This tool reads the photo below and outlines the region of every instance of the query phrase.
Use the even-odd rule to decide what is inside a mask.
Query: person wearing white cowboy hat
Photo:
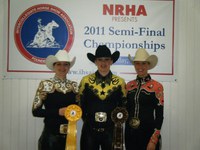
[[[111,119],[111,112],[117,107],[124,106],[126,101],[126,97],[125,82],[122,78],[113,74],[110,69],[110,66],[117,61],[120,55],[119,51],[116,51],[112,54],[109,48],[105,45],[99,45],[96,50],[95,55],[91,53],[87,53],[88,59],[97,66],[97,72],[84,76],[81,81],[79,87],[79,92],[78,96],[80,103],[80,105],[83,111],[82,120],[83,118],[83,124],[81,138],[81,145],[80,143],[81,150],[98,150],[101,146],[101,150],[112,150],[113,134],[114,124]]]
[[[67,74],[70,69],[75,63],[75,56],[72,60],[66,50],[60,50],[54,55],[50,55],[47,57],[45,62],[47,67],[55,73],[54,77],[46,80],[41,81],[37,90],[33,103],[32,112],[33,116],[38,117],[44,117],[44,128],[42,133],[38,142],[38,150],[54,150],[56,149],[61,150],[65,149],[67,125],[68,121],[65,119],[64,114],[66,107],[72,104],[77,104],[76,100],[76,96],[78,92],[78,86],[77,82],[67,79]]]
[[[69,55],[66,50],[60,50],[54,55],[50,55],[46,58],[45,63],[48,68],[53,71],[54,69],[54,64],[57,62],[65,62],[69,63],[69,67],[71,68],[75,63],[76,57],[75,57],[71,60],[69,56]]]
[[[129,115],[125,125],[125,144],[126,150],[133,150],[131,149],[140,150],[159,150],[161,146],[161,138],[160,131],[162,126],[163,120],[164,97],[163,90],[163,85],[157,81],[152,79],[148,71],[148,70],[152,69],[157,65],[158,59],[156,55],[151,55],[144,49],[139,48],[136,52],[134,59],[129,54],[128,57],[130,61],[131,61],[135,68],[137,75],[136,79],[129,81],[126,86],[127,94],[127,103],[126,107],[128,111]]]
[[[144,49],[141,48],[137,50],[135,56],[133,60],[130,55],[130,53],[128,57],[130,58],[128,59],[132,62],[133,66],[135,62],[139,61],[143,62],[147,62],[149,63],[148,70],[152,69],[157,65],[158,59],[156,55],[149,55],[147,51]]]

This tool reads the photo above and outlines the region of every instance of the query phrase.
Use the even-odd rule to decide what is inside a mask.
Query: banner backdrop
[[[32,1],[20,0],[8,0],[8,27],[7,34],[8,34],[6,63],[5,78],[48,78],[53,75],[47,68],[44,63],[45,59],[48,55],[54,55],[58,50],[63,49],[69,52],[71,57],[76,56],[76,64],[70,69],[69,78],[80,80],[83,76],[96,71],[96,66],[88,60],[86,55],[89,52],[94,54],[98,45],[106,44],[111,49],[112,53],[117,50],[120,51],[120,57],[118,61],[112,65],[111,69],[113,73],[122,77],[127,81],[132,80],[136,74],[133,66],[128,59],[128,53],[133,57],[137,48],[146,48],[149,53],[157,55],[159,59],[158,64],[153,70],[150,70],[151,75],[156,79],[162,81],[171,81],[175,80],[174,53],[174,0],[159,0],[155,1],[147,0],[129,0],[125,1],[121,0],[112,0],[108,1],[104,0],[84,0],[86,1],[76,0],[71,1],[61,0],[57,1],[53,0],[36,0]]]

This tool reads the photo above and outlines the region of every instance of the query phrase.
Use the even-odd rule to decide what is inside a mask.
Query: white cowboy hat
[[[53,71],[53,65],[55,62],[59,62],[63,61],[71,63],[70,64],[70,68],[74,65],[76,58],[75,56],[71,61],[68,53],[66,50],[59,50],[55,55],[54,57],[54,55],[50,55],[46,58],[45,63],[48,68]]]
[[[137,61],[145,61],[149,62],[149,70],[153,68],[157,65],[158,59],[159,58],[155,55],[149,55],[147,51],[145,49],[141,48],[139,48],[136,52],[135,57],[132,59],[129,53],[128,57],[129,59],[132,63],[134,66],[134,62]]]

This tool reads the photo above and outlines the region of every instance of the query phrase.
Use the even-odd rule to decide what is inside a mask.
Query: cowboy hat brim
[[[146,61],[150,63],[149,68],[149,70],[152,69],[157,65],[158,61],[158,57],[156,55],[152,55],[148,57]]]
[[[68,61],[61,59],[56,58],[54,55],[51,55],[47,57],[45,61],[46,66],[51,70],[53,71],[54,69],[54,65],[53,67],[54,63],[63,61],[71,63],[70,64],[70,68],[75,64],[76,58],[75,56],[71,61]]]
[[[87,53],[87,56],[90,61],[94,63],[96,59],[96,58],[105,57],[109,57],[113,60],[113,64],[114,63],[119,59],[120,53],[119,51],[115,51],[111,56],[98,56],[98,57],[94,55],[91,53]]]
[[[147,58],[146,59],[136,58],[132,58],[130,54],[129,53],[128,57],[132,64],[134,65],[134,62],[137,61],[145,61],[149,62],[149,70],[154,68],[157,64],[158,60],[158,57],[155,55],[151,55]]]

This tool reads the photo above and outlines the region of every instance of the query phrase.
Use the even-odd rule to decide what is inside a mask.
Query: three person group
[[[145,49],[138,49],[133,59],[129,54],[129,59],[134,66],[137,74],[136,79],[130,81],[126,84],[124,79],[112,73],[110,67],[117,61],[120,56],[119,51],[116,51],[112,54],[109,48],[105,45],[99,45],[96,50],[95,55],[91,53],[86,54],[89,60],[96,65],[97,69],[94,73],[84,76],[78,86],[77,82],[67,79],[67,74],[75,62],[75,57],[70,59],[69,54],[64,50],[59,50],[55,55],[51,55],[46,58],[46,66],[55,73],[54,77],[50,79],[41,81],[37,90],[33,103],[32,112],[35,117],[44,117],[44,128],[39,140],[38,145],[38,150],[65,150],[65,146],[68,121],[64,118],[65,109],[72,104],[76,104],[80,106],[83,113],[82,117],[83,123],[81,134],[80,149],[83,150],[113,150],[113,134],[115,125],[111,117],[113,110],[118,107],[127,109],[128,114],[128,118],[125,124],[125,150],[159,150],[161,137],[160,132],[163,121],[163,107],[164,101],[163,88],[162,84],[152,79],[148,71],[156,66],[158,59],[156,55],[149,55]]]

